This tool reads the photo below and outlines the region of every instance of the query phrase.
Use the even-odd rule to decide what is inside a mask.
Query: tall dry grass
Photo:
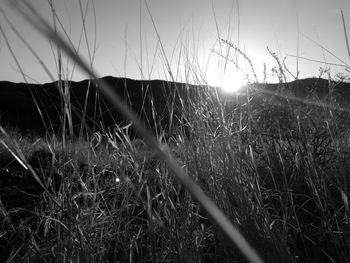
[[[350,214],[348,202],[349,190],[349,148],[348,112],[345,107],[339,107],[331,96],[325,101],[318,100],[316,94],[305,100],[297,100],[290,93],[286,75],[291,73],[271,50],[277,64],[275,72],[280,81],[279,89],[268,94],[255,83],[241,95],[227,98],[218,90],[205,86],[198,89],[196,99],[191,101],[185,113],[190,136],[180,132],[167,142],[164,137],[155,138],[121,100],[113,94],[107,83],[100,83],[103,91],[115,105],[133,124],[143,136],[143,140],[131,140],[123,128],[116,133],[96,131],[91,138],[74,140],[64,130],[63,137],[51,136],[32,141],[15,133],[9,134],[3,128],[1,142],[27,167],[31,167],[26,158],[39,146],[55,154],[54,170],[62,176],[62,183],[57,193],[46,189],[32,217],[21,223],[4,221],[1,231],[13,246],[7,262],[81,262],[161,262],[165,261],[196,262],[332,262],[347,262],[349,255],[348,219]],[[69,56],[92,78],[97,78],[91,56],[87,64],[75,51],[27,2],[11,1],[15,8],[30,23]],[[254,81],[258,83],[252,61],[227,40],[221,43],[233,50],[250,64]],[[69,120],[69,92],[67,88],[63,108]],[[1,203],[2,215],[6,218],[17,211],[7,211]],[[27,148],[19,147],[17,141],[26,141]],[[217,52],[225,61],[229,53]],[[36,169],[31,169],[33,175],[39,180]],[[171,70],[163,50],[167,65],[166,70]],[[199,71],[194,78],[203,78]],[[329,90],[336,84],[330,81]]]

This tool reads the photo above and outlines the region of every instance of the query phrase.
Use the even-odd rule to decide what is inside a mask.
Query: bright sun
[[[235,93],[245,85],[246,85],[246,81],[243,73],[240,72],[235,69],[233,70],[225,70],[225,72],[214,72],[211,74],[207,76],[207,81],[210,86],[218,87],[222,88],[223,91],[229,93]]]

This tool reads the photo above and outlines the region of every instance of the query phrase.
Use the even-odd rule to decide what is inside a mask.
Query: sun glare
[[[208,84],[212,86],[219,87],[225,92],[228,93],[234,93],[239,91],[246,83],[245,79],[244,74],[235,70],[230,71],[226,70],[224,73],[220,72],[216,72],[211,75],[207,77]]]

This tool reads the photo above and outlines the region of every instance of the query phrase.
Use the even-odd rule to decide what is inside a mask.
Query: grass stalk
[[[122,99],[115,95],[112,91],[112,87],[100,80],[101,89],[119,110],[123,114],[132,122],[136,128],[146,141],[159,157],[162,160],[166,163],[174,174],[183,184],[199,202],[206,211],[223,232],[248,260],[250,262],[258,263],[263,262],[254,250],[236,228],[232,224],[223,213],[207,195],[202,190],[181,168],[172,157],[157,141],[145,127],[141,122],[123,102]],[[96,79],[98,79],[97,75],[91,71],[89,66],[77,54],[46,22],[36,10],[27,2],[12,1],[11,4],[31,25],[50,40],[56,43],[68,56],[72,58],[81,69],[85,71],[88,76],[92,76]],[[167,61],[169,73],[173,80],[173,77],[171,73],[170,66]],[[153,18],[151,22],[155,25]],[[161,43],[162,50],[164,54],[164,50]],[[146,3],[147,10],[150,12],[148,7]]]
[[[62,103],[62,113],[68,126],[67,114],[82,115],[78,140],[69,138],[69,127],[64,130],[66,139],[46,131],[46,138],[21,133],[10,127],[0,128],[0,176],[13,179],[22,178],[37,182],[44,188],[32,195],[30,189],[18,187],[23,195],[29,194],[35,199],[29,206],[11,203],[18,193],[0,183],[0,261],[42,261],[127,262],[229,262],[325,262],[348,263],[350,242],[348,234],[350,180],[347,175],[350,171],[349,128],[350,109],[344,101],[343,90],[348,84],[333,81],[328,70],[327,80],[319,78],[298,80],[299,62],[306,58],[300,57],[298,38],[296,56],[296,74],[292,74],[279,52],[268,51],[277,64],[272,70],[281,82],[267,85],[267,68],[265,63],[263,84],[258,83],[253,63],[244,50],[233,44],[229,26],[226,40],[222,39],[212,0],[212,8],[217,38],[209,55],[219,55],[218,70],[225,69],[229,62],[239,70],[239,55],[247,62],[247,71],[254,75],[252,83],[236,95],[228,96],[220,90],[204,85],[210,57],[204,69],[199,58],[199,42],[182,41],[183,31],[179,35],[172,52],[168,58],[150,7],[146,5],[156,36],[155,53],[150,57],[146,38],[139,32],[141,54],[134,56],[143,78],[152,73],[157,55],[162,59],[164,78],[177,81],[183,65],[186,90],[184,95],[179,87],[162,96],[174,98],[177,93],[182,94],[177,102],[166,101],[161,112],[157,112],[159,101],[150,86],[153,82],[141,81],[142,97],[139,113],[143,121],[133,113],[127,105],[133,103],[133,93],[126,94],[124,99],[117,96],[109,85],[111,78],[103,78],[97,85],[94,105],[87,110],[93,84],[100,76],[93,67],[96,48],[96,20],[94,2],[78,0],[82,24],[78,46],[74,47],[53,5],[53,0],[49,0],[55,26],[50,26],[30,3],[20,0],[11,2],[22,16],[49,40],[57,69],[62,78],[62,86],[58,97]],[[68,74],[61,66],[66,53],[66,61],[83,70],[90,80],[80,106],[74,107],[75,100],[70,101]],[[116,107],[126,122],[120,123],[97,123],[95,116],[107,106]],[[95,44],[88,37],[87,18],[92,3],[95,25]],[[47,72],[53,78],[44,63],[3,14],[11,27]],[[49,152],[49,165],[38,166],[35,157]],[[78,53],[84,38],[88,50],[86,62]],[[28,79],[9,43],[7,43],[24,79]],[[39,112],[48,116],[43,102],[35,101]],[[126,78],[127,37],[125,31],[125,46],[124,75]],[[55,175],[60,177],[59,189],[54,188]],[[133,138],[134,126],[143,139]],[[25,208],[30,216],[17,216]],[[342,20],[346,39],[345,19],[342,12]],[[338,65],[350,69],[341,60]],[[292,76],[298,81],[285,82]],[[2,26],[0,32],[8,42]],[[140,24],[143,15],[140,2]],[[318,44],[322,51],[329,53],[322,45]],[[5,250],[7,257],[3,260],[1,256]],[[176,112],[180,103],[182,112]],[[317,61],[327,66],[331,63]],[[92,119],[92,131],[88,126]],[[167,127],[172,134],[168,138]],[[192,38],[196,38],[192,27]],[[125,90],[129,81],[125,79]],[[103,99],[110,99],[111,105]]]
[[[349,58],[349,64],[350,62],[350,50],[349,41],[348,39],[346,25],[345,20],[343,12],[343,10],[341,10],[341,14],[343,26],[344,33],[346,44],[348,54]]]

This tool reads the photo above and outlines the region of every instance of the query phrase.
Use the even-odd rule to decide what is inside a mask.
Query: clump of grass
[[[158,262],[169,261],[192,262],[219,262],[238,261],[262,262],[247,243],[251,245],[266,262],[347,262],[349,255],[348,221],[350,216],[348,200],[350,183],[347,175],[350,169],[349,156],[349,128],[344,123],[348,116],[332,92],[334,83],[329,81],[329,97],[318,98],[314,92],[308,99],[297,99],[293,92],[293,85],[286,82],[289,72],[274,52],[270,52],[279,66],[275,71],[280,81],[277,90],[270,90],[266,84],[262,88],[256,83],[247,88],[248,93],[231,100],[222,96],[219,91],[208,87],[202,87],[196,90],[195,99],[188,102],[184,115],[186,131],[181,130],[168,140],[164,137],[152,138],[129,111],[121,110],[134,121],[146,138],[142,140],[132,140],[126,133],[128,126],[115,131],[107,130],[95,131],[88,137],[71,138],[62,142],[65,137],[27,138],[15,133],[6,136],[6,140],[16,148],[14,152],[25,162],[36,149],[48,149],[57,157],[50,169],[63,177],[58,191],[44,191],[30,216],[20,223],[6,220],[8,214],[16,211],[4,208],[6,204],[0,203],[1,214],[4,219],[0,229],[1,233],[0,244],[5,243],[12,245],[8,261],[19,262],[55,261],[120,262]],[[49,28],[41,28],[51,37],[85,69],[89,68]],[[247,59],[256,77],[252,60],[237,48],[232,49]],[[205,196],[209,196],[220,210],[215,207],[208,207]],[[224,211],[226,219],[213,212]],[[228,41],[223,41],[230,48],[235,47]],[[231,249],[235,244],[241,249]],[[232,228],[230,221],[237,227]],[[33,169],[33,177],[37,171]]]
[[[163,147],[161,146],[140,121],[121,100],[120,98],[111,92],[111,88],[108,84],[101,80],[100,82],[102,91],[107,95],[118,109],[134,124],[137,129],[143,136],[145,140],[164,162],[168,165],[170,169],[184,185],[201,204],[206,211],[214,220],[223,231],[223,232],[241,251],[246,258],[253,262],[261,262],[261,260],[251,247],[247,244],[245,240],[233,225],[229,222],[221,211],[204,193],[199,186],[192,181],[184,172],[173,159],[169,153],[164,151]],[[19,2],[16,2],[18,10],[21,11],[22,15],[40,31],[46,35],[50,39],[56,42],[56,44],[66,52],[69,56],[73,58],[75,62],[91,76],[97,79],[89,67],[64,40],[57,35],[56,30],[54,30],[49,26],[47,24],[30,4],[26,4],[22,7]],[[72,240],[69,238],[68,253],[72,249],[76,251],[73,246]],[[75,226],[77,222],[68,220],[68,230],[72,224]],[[67,209],[71,212],[73,207],[69,204]],[[64,148],[66,145],[64,142]]]

